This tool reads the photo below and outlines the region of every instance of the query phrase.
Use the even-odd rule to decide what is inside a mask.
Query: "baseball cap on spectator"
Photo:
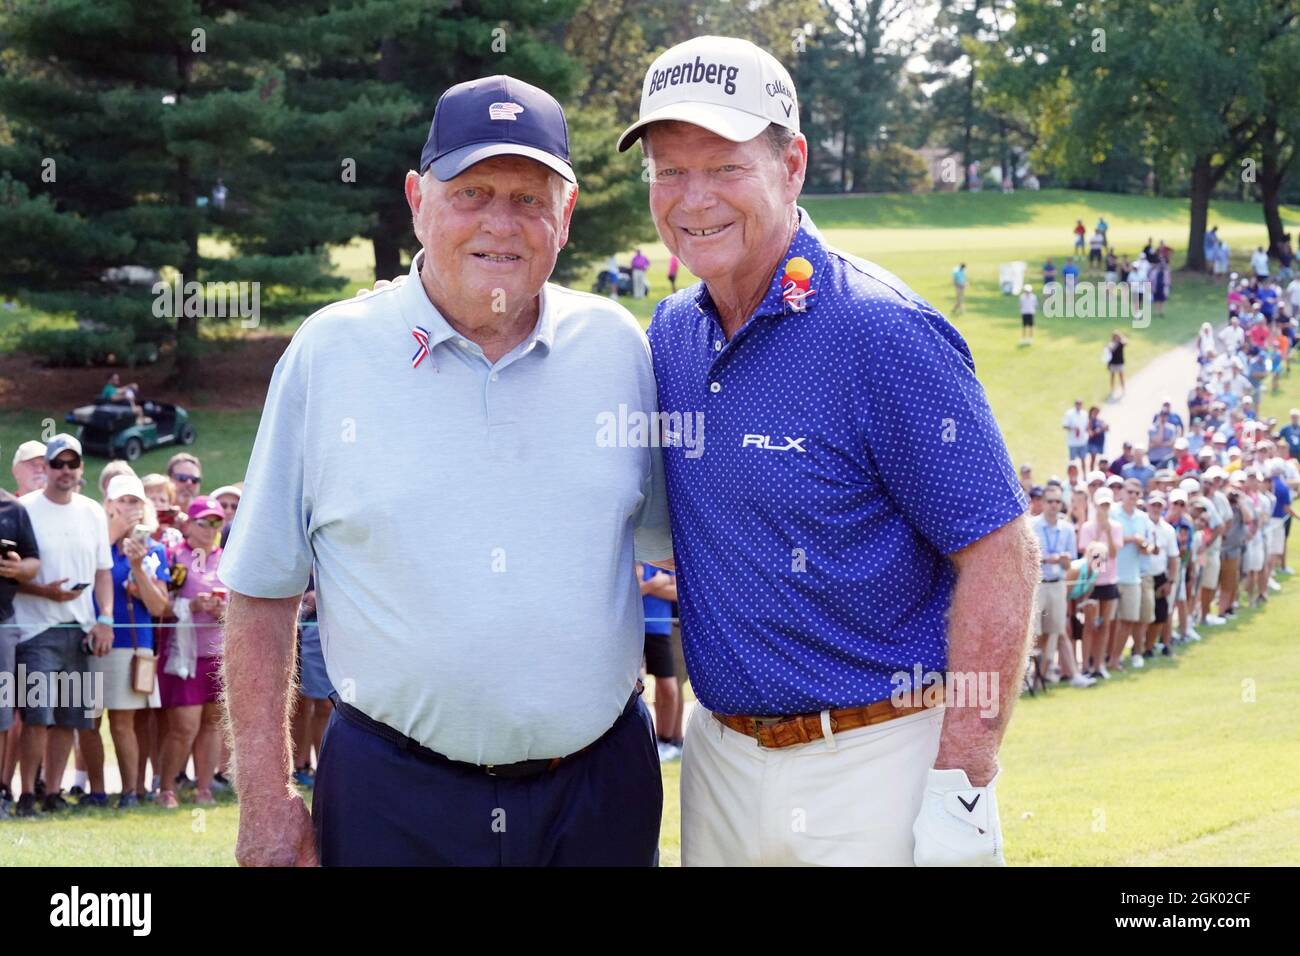
[[[187,510],[187,517],[192,520],[199,520],[206,517],[215,517],[224,520],[225,515],[219,504],[212,498],[208,496],[197,496],[191,503]]]
[[[1106,474],[1098,470],[1095,470],[1088,473],[1087,479],[1087,483],[1091,484],[1095,482],[1099,482],[1104,483],[1106,479]]]
[[[1242,453],[1241,448],[1237,447],[1233,447],[1228,450],[1228,456],[1231,458],[1236,458],[1241,457]]]
[[[542,163],[571,183],[577,182],[570,160],[568,128],[562,107],[549,93],[513,77],[497,75],[458,84],[447,89],[439,99],[420,161],[420,174],[430,169],[439,181],[450,181],[475,163],[497,156],[521,156]]]
[[[1224,469],[1216,465],[1210,468],[1205,472],[1204,476],[1206,480],[1214,480],[1226,477],[1227,473]]]
[[[1123,478],[1117,475],[1111,475],[1106,480],[1106,485],[1108,488],[1116,486],[1123,486],[1124,482]]]
[[[1112,491],[1108,488],[1101,488],[1094,493],[1093,500],[1094,504],[1098,506],[1105,504],[1110,505],[1114,505],[1114,496]]]
[[[1148,505],[1155,503],[1165,506],[1167,503],[1164,495],[1157,492],[1148,496],[1146,503]]]
[[[46,445],[39,441],[33,440],[29,440],[20,444],[17,448],[15,452],[12,464],[16,466],[18,463],[45,456]]]
[[[1200,490],[1200,483],[1197,479],[1188,477],[1182,480],[1179,484],[1179,489],[1186,494],[1193,494]]]
[[[662,53],[647,70],[643,84],[638,120],[623,132],[617,142],[618,151],[626,151],[653,122],[675,120],[695,125],[734,142],[749,142],[773,123],[799,133],[799,109],[793,81],[784,66],[766,51],[744,39],[702,35],[679,44]]]
[[[1236,486],[1245,484],[1247,477],[1245,473],[1241,471],[1233,472],[1229,479],[1230,484]]]
[[[223,495],[230,494],[242,499],[242,491],[237,487],[232,485],[228,485],[217,488],[207,495],[215,501]]]
[[[1253,404],[1253,397],[1249,395],[1243,395],[1241,398],[1242,405]]]
[[[1213,458],[1215,454],[1212,448],[1203,445],[1197,454],[1198,459],[1203,458]]]
[[[1228,436],[1223,431],[1217,431],[1212,438],[1214,444],[1226,444],[1228,441]]]
[[[65,451],[73,451],[80,459],[82,455],[82,446],[77,438],[68,434],[55,434],[46,444],[44,448],[44,456],[47,463],[54,460],[59,454]]]
[[[1179,503],[1179,502],[1187,504],[1189,499],[1187,492],[1181,489],[1176,489],[1170,492],[1168,503],[1170,504]]]
[[[1176,450],[1179,450],[1188,448],[1188,443],[1187,439],[1183,437],[1179,437],[1174,441],[1173,446]]]
[[[1153,476],[1154,481],[1162,482],[1167,481],[1171,482],[1177,479],[1176,472],[1168,468],[1161,468],[1156,471]]]
[[[1139,451],[1145,452],[1148,450],[1146,445],[1142,443],[1135,443],[1131,445],[1132,450],[1136,452]]]
[[[1044,493],[1044,487],[1037,485],[1033,485],[1029,492],[1029,498],[1041,498]]]
[[[130,495],[145,501],[146,496],[143,484],[140,478],[133,474],[117,474],[110,480],[105,493],[105,500],[112,501],[124,496]]]

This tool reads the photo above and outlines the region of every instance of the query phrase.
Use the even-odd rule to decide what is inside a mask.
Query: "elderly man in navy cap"
[[[632,316],[615,303],[548,283],[578,195],[563,112],[551,96],[516,79],[498,76],[454,86],[439,101],[418,171],[408,172],[404,187],[420,246],[406,282],[320,310],[302,325],[275,369],[221,575],[230,588],[225,667],[241,804],[237,858],[244,864],[648,865],[656,861],[662,794],[654,735],[638,689],[644,623],[632,562],[671,558],[659,448],[644,432],[598,438],[602,420],[653,421],[657,399],[647,342]],[[313,569],[322,646],[337,705],[320,754],[312,817],[291,787],[288,716],[298,604]]]

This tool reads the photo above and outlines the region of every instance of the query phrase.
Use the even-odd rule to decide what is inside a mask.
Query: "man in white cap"
[[[19,497],[44,487],[48,477],[45,461],[45,443],[33,440],[28,440],[19,445],[15,452],[11,470],[17,486],[16,494]]]
[[[665,447],[685,656],[698,701],[687,731],[682,776],[682,858],[685,865],[840,864],[998,864],[1003,858],[995,792],[996,758],[1022,672],[1039,565],[1035,540],[1023,517],[1027,504],[963,339],[937,311],[884,269],[829,247],[798,203],[808,160],[793,80],[774,57],[743,39],[699,36],[659,55],[644,78],[639,119],[620,136],[620,150],[640,140],[649,165],[651,213],[666,248],[704,281],[661,302],[649,330],[662,411],[707,415],[710,442],[693,459]],[[999,705],[986,711],[935,692],[947,672],[1002,687]]]
[[[50,478],[43,490],[32,491],[20,499],[30,519],[40,553],[39,574],[21,586],[13,604],[18,632],[17,662],[29,675],[42,674],[50,687],[63,687],[70,692],[21,707],[23,724],[20,758],[22,792],[15,811],[18,816],[33,816],[36,811],[35,784],[37,767],[43,765],[47,790],[42,808],[48,812],[66,811],[68,805],[59,793],[62,775],[72,745],[74,729],[89,729],[102,701],[97,698],[88,657],[106,655],[112,647],[114,595],[107,520],[102,505],[78,492],[84,471],[80,442],[71,435],[57,434],[46,444],[45,459]]]

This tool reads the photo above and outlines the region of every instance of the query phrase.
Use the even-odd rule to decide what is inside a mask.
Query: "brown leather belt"
[[[725,715],[714,713],[713,718],[730,729],[754,738],[760,747],[776,749],[808,743],[823,737],[821,714],[817,713],[785,717],[756,717],[736,715]],[[863,706],[830,710],[829,723],[833,734],[885,722],[925,710],[928,705],[896,707],[890,699]]]

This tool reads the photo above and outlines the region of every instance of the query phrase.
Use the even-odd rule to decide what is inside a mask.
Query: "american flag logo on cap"
[[[508,120],[515,121],[517,114],[524,112],[523,107],[513,102],[494,102],[489,107],[489,118],[492,120]]]

